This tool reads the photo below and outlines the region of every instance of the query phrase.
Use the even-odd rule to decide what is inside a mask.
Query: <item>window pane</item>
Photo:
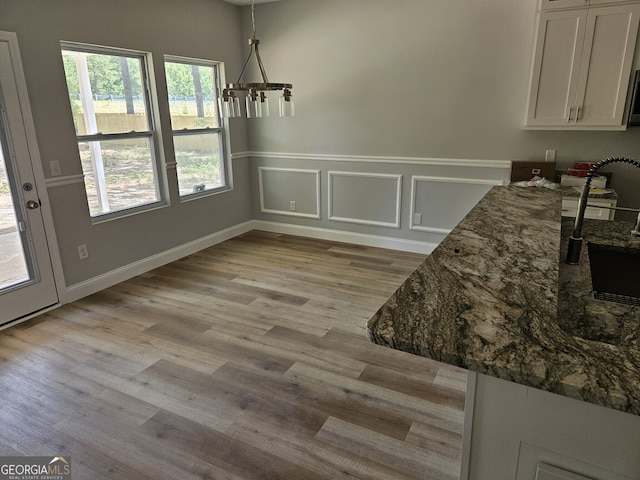
[[[174,142],[177,165],[177,171],[180,194],[184,195],[217,188],[224,186],[224,174],[221,160],[222,156],[221,152],[220,133],[213,133],[178,135],[174,135]]]
[[[11,286],[30,280],[30,275],[24,251],[14,205],[14,201],[8,176],[3,153],[2,142],[0,142],[0,291]]]
[[[152,143],[150,138],[133,138],[129,139],[89,142],[79,142],[79,147],[85,179],[85,184],[90,211],[93,216],[155,202],[160,200],[159,193],[156,187],[156,173],[152,151]]]
[[[138,57],[130,57],[112,54],[90,53],[63,49],[62,53],[71,106],[77,135],[104,133],[119,133],[150,130],[146,101],[143,88],[142,59]]]
[[[171,62],[165,62],[165,69],[173,130],[192,129],[210,127],[215,128],[219,127],[217,107],[215,81],[215,71],[213,66],[205,66]]]

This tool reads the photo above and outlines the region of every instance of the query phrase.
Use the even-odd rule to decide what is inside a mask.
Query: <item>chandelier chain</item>
[[[269,116],[269,108],[268,101],[265,91],[282,90],[283,94],[279,101],[279,110],[280,116],[295,116],[295,110],[291,90],[294,86],[289,83],[275,83],[269,82],[264,66],[260,57],[259,48],[260,41],[256,37],[255,5],[255,1],[251,0],[251,11],[252,35],[249,40],[250,50],[236,83],[227,83],[219,99],[220,114],[225,118],[241,116],[240,104],[235,92],[244,91],[248,92],[245,100],[247,113],[247,117],[258,117]],[[252,56],[255,60],[260,72],[262,82],[246,83],[242,81]]]
[[[252,28],[252,38],[255,39],[256,37],[256,28],[255,17],[254,4],[254,0],[251,0],[251,8]]]

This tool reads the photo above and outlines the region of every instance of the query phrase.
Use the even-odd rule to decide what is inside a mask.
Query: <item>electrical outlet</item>
[[[548,162],[555,162],[556,160],[556,150],[548,149],[545,153],[545,161]]]
[[[296,201],[290,201],[290,211],[296,211]]]
[[[414,217],[413,221],[414,225],[420,225],[421,223],[422,217],[421,213],[414,213]]]
[[[81,260],[85,259],[89,257],[89,254],[88,249],[86,244],[82,244],[77,247],[79,258]]]
[[[49,161],[50,167],[51,176],[58,176],[62,175],[62,173],[60,164],[59,160]]]

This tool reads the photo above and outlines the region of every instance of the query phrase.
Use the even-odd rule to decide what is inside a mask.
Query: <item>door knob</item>
[[[39,202],[32,200],[28,200],[30,201],[27,201],[26,205],[28,209],[36,209],[40,207],[40,206]]]

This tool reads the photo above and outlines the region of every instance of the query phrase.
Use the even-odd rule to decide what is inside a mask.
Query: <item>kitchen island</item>
[[[596,478],[640,478],[640,352],[634,343],[606,343],[593,336],[580,337],[575,313],[588,310],[577,302],[586,301],[575,290],[584,288],[584,278],[560,266],[562,242],[561,191],[512,187],[494,187],[390,298],[368,323],[369,337],[377,343],[469,369],[470,377],[463,471],[470,478],[535,478],[535,467],[541,459]],[[610,229],[626,229],[628,224],[602,222],[591,232],[608,238]],[[640,307],[625,307],[627,318],[640,318]],[[562,315],[572,312],[570,319],[559,319],[559,304]],[[592,451],[600,449],[603,460],[596,459]],[[590,224],[585,223],[584,236],[588,241]],[[615,433],[621,445],[609,437]]]

